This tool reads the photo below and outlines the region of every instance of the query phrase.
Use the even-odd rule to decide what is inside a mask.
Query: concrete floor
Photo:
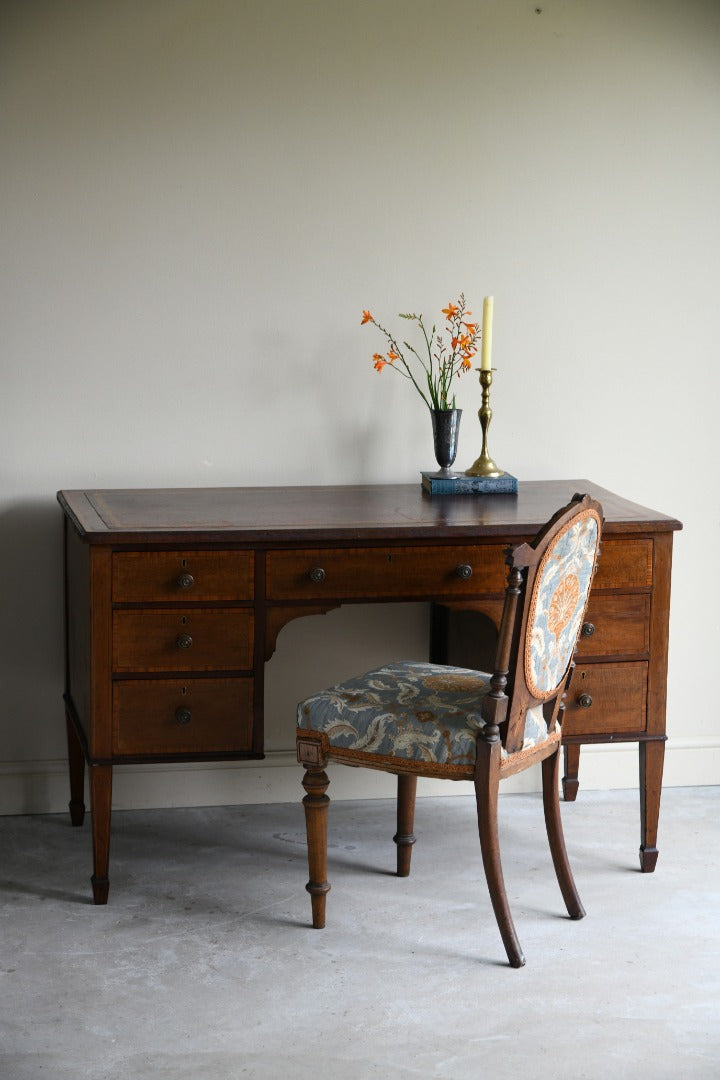
[[[98,909],[89,902],[90,828],[73,829],[65,816],[0,818],[0,1077],[4,1080],[170,1080],[432,1078],[654,1078],[720,1077],[720,787],[664,791],[658,871],[642,876],[637,869],[637,792],[581,792],[576,804],[563,806],[569,852],[588,917],[578,924],[567,920],[546,849],[539,795],[505,795],[501,803],[505,876],[528,966],[516,971],[507,967],[482,875],[473,801],[463,797],[418,800],[412,877],[394,878],[394,806],[385,800],[331,805],[329,925],[323,932],[310,930],[303,823],[299,804],[115,813],[109,904]]]

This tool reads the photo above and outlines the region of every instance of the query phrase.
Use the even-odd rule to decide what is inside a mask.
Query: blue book
[[[477,477],[462,475],[447,478],[435,476],[427,472],[421,472],[422,486],[430,495],[467,494],[517,494],[518,488],[518,479],[507,472],[498,477]]]

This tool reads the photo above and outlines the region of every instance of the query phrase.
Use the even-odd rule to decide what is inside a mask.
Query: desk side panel
[[[75,716],[88,739],[90,731],[90,662],[91,654],[90,553],[89,546],[83,542],[66,517],[64,524],[66,535],[65,554],[66,624],[66,693]]]
[[[70,707],[84,734],[90,759],[109,759],[111,753],[110,580],[111,552],[108,548],[88,545],[67,521],[66,560],[67,645],[67,682],[66,691]]]
[[[666,712],[670,601],[673,533],[657,534],[654,539],[654,562],[653,575],[654,581],[651,605],[650,628],[650,661],[648,691],[648,731],[654,734],[664,736],[666,731]]]

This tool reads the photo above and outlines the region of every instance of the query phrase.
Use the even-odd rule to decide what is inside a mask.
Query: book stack
[[[517,478],[508,473],[504,473],[497,477],[477,477],[460,474],[449,477],[440,477],[432,473],[422,472],[422,488],[432,495],[489,494],[517,494],[518,488]]]

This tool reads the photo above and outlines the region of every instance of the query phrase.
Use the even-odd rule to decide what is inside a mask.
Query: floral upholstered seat
[[[490,688],[491,674],[464,668],[417,662],[397,662],[350,679],[312,696],[298,706],[298,729],[324,734],[331,748],[344,751],[348,758],[375,755],[390,767],[393,759],[431,763],[448,767],[448,772],[475,764],[478,732],[484,727],[481,711],[482,702]],[[546,738],[548,733],[541,706],[526,713],[524,749],[533,747]]]

